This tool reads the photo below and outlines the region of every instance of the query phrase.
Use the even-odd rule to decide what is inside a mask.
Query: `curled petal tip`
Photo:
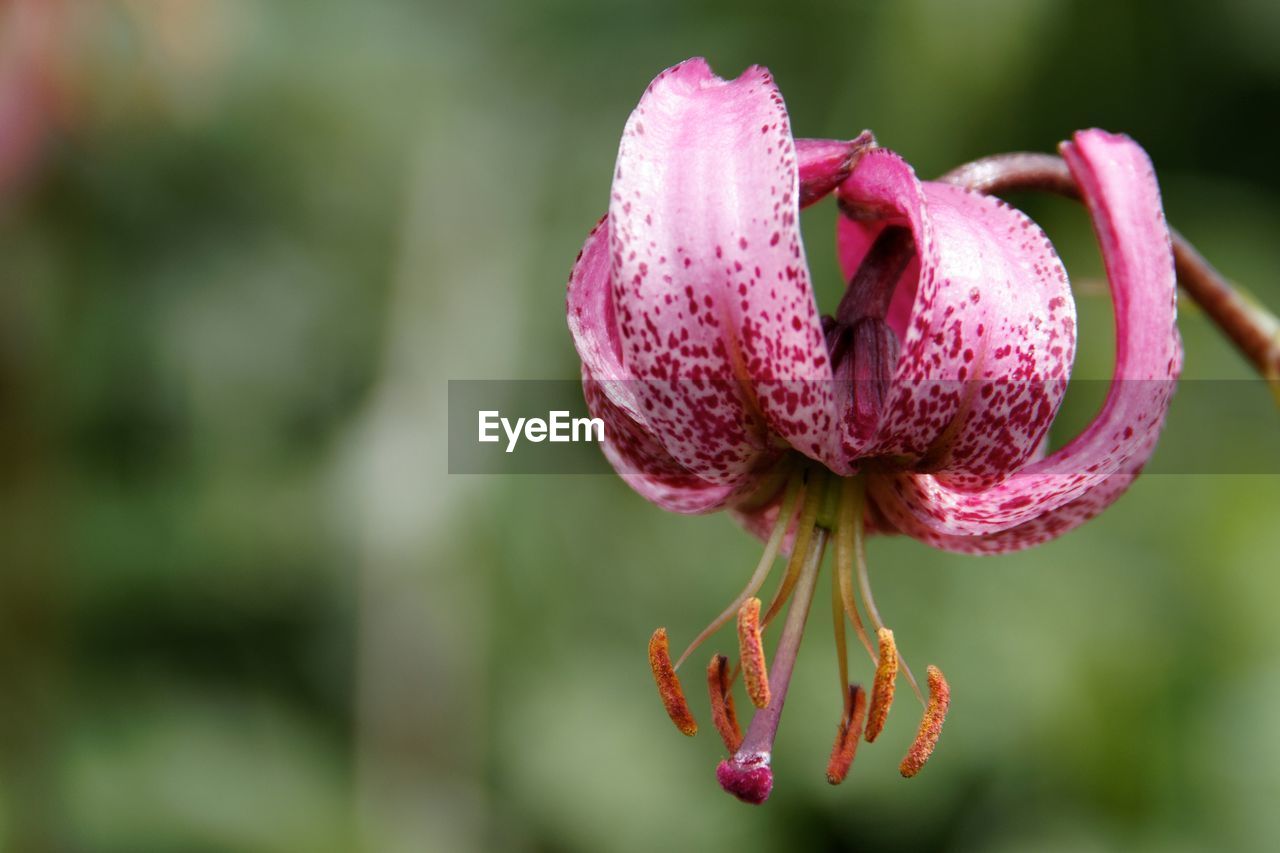
[[[1137,146],[1136,142],[1128,134],[1112,132],[1101,128],[1094,127],[1078,130],[1072,134],[1072,138],[1059,143],[1058,148],[1060,153],[1064,152],[1073,146],[1082,142],[1088,143],[1093,140],[1101,142],[1106,142]]]
[[[821,200],[847,178],[861,154],[876,145],[873,133],[867,130],[850,140],[838,140],[798,138],[795,142],[799,179],[799,201],[802,208]]]
[[[733,758],[721,761],[717,768],[717,779],[724,790],[744,802],[755,805],[761,805],[767,800],[771,793],[773,782],[768,756],[759,755],[745,759]]]

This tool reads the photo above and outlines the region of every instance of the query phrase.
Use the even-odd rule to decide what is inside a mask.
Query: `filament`
[[[738,612],[744,602],[758,591],[771,571],[787,529],[803,483],[801,473],[797,471],[790,476],[777,518],[763,552],[754,572],[742,592],[693,640],[676,661],[674,667],[677,671],[682,663],[708,638]]]
[[[819,511],[823,502],[823,479],[815,478],[806,486],[805,497],[797,527],[791,555],[786,573],[766,613],[760,622],[762,630],[773,620],[793,590],[805,564]]]
[[[854,628],[856,634],[869,656],[873,666],[877,664],[877,653],[869,637],[857,608],[852,580],[852,569],[855,559],[854,552],[855,524],[861,524],[860,517],[854,514],[855,504],[861,501],[861,486],[859,478],[844,478],[841,484],[840,510],[836,530],[836,565],[832,574],[838,578],[840,597],[844,610]]]
[[[860,590],[871,622],[878,632],[887,629],[878,612],[870,586],[865,549],[864,523],[865,501],[861,485],[858,496],[854,503],[854,521],[853,525],[855,557]],[[922,705],[927,703],[905,658],[898,654],[898,660],[915,694]]]

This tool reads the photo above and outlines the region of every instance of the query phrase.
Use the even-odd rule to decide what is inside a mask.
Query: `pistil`
[[[731,758],[721,762],[717,769],[717,777],[723,788],[745,802],[761,805],[772,791],[771,752],[811,603],[828,536],[826,529],[811,529],[791,602],[774,657],[769,680],[770,699],[767,705],[754,715],[742,744]]]

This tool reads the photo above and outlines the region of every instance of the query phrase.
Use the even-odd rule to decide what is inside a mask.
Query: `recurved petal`
[[[668,510],[683,513],[702,513],[719,509],[743,491],[753,487],[757,479],[755,473],[747,473],[731,482],[714,484],[695,476],[674,460],[641,416],[633,382],[619,360],[620,348],[610,286],[607,219],[602,219],[589,234],[571,273],[567,296],[567,320],[582,363],[583,391],[589,411],[606,422],[602,450],[618,474],[643,497]]]
[[[622,365],[636,380],[637,412],[674,459],[691,472],[711,482],[733,483],[758,467],[778,436],[812,457],[829,460],[832,433],[831,374],[800,238],[797,157],[783,100],[767,71],[753,66],[732,82],[715,77],[704,60],[694,58],[655,78],[628,122],[620,148],[609,213],[612,284]]]
[[[567,322],[577,351],[585,370],[599,385],[598,390],[608,395],[613,404],[624,410],[630,419],[643,423],[632,383],[627,381],[632,376],[621,363],[621,346],[610,281],[610,268],[608,219],[607,214],[593,227],[575,261],[569,280],[566,301]]]
[[[864,423],[867,406],[855,405],[851,410],[865,415],[845,423],[847,453],[901,456],[901,462],[935,472],[951,486],[974,488],[997,482],[1032,458],[1060,405],[1075,350],[1075,312],[1064,268],[1043,232],[1022,213],[997,200],[942,184],[919,182],[910,167],[894,153],[879,149],[863,156],[839,191],[843,210],[838,233],[839,254],[846,277],[852,281],[876,239],[887,226],[908,226],[914,241],[915,257],[882,295],[850,293],[845,304],[878,313],[897,336],[900,349],[892,383],[878,422]],[[875,390],[865,379],[855,386],[855,397]]]
[[[751,489],[757,481],[756,477],[748,476],[729,484],[707,482],[684,469],[647,430],[645,426],[629,416],[625,410],[612,401],[610,391],[616,396],[616,386],[626,384],[615,381],[595,381],[584,363],[583,370],[584,395],[589,413],[604,420],[603,453],[619,476],[643,498],[669,511],[687,514],[707,513],[721,509]]]
[[[913,514],[897,512],[897,517],[903,532],[935,548],[957,553],[974,554],[1000,554],[1020,551],[1054,539],[1077,527],[1096,516],[1127,490],[1137,475],[1137,471],[1130,473],[1116,473],[1098,482],[1085,495],[1055,509],[1041,514],[1020,524],[992,533],[977,535],[961,535],[940,533],[923,523]],[[873,480],[870,485],[871,505],[878,506],[875,495],[881,493],[878,487],[884,485]]]
[[[570,277],[566,297],[567,321],[575,346],[584,365],[597,377],[613,379],[626,378],[620,362],[621,349],[610,290],[607,215],[593,227],[575,261]]]
[[[1155,446],[1181,366],[1181,348],[1176,327],[1176,291],[1173,258],[1154,170],[1144,151],[1128,137],[1093,130],[1080,132],[1061,149],[1088,207],[1100,245],[1115,305],[1117,349],[1112,385],[1101,410],[1088,427],[1070,443],[997,486],[979,492],[957,490],[928,475],[898,475],[873,486],[875,501],[898,528],[926,539],[930,530],[939,546],[971,551],[944,537],[1009,533],[991,540],[992,549],[1011,550],[1057,535],[1087,519],[1115,500],[1148,459]]]

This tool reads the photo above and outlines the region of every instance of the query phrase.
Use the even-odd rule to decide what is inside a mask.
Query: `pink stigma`
[[[762,805],[769,797],[773,786],[773,779],[767,755],[756,755],[745,759],[739,759],[737,755],[730,759],[721,761],[717,768],[717,779],[724,790],[744,802],[756,805]]]

